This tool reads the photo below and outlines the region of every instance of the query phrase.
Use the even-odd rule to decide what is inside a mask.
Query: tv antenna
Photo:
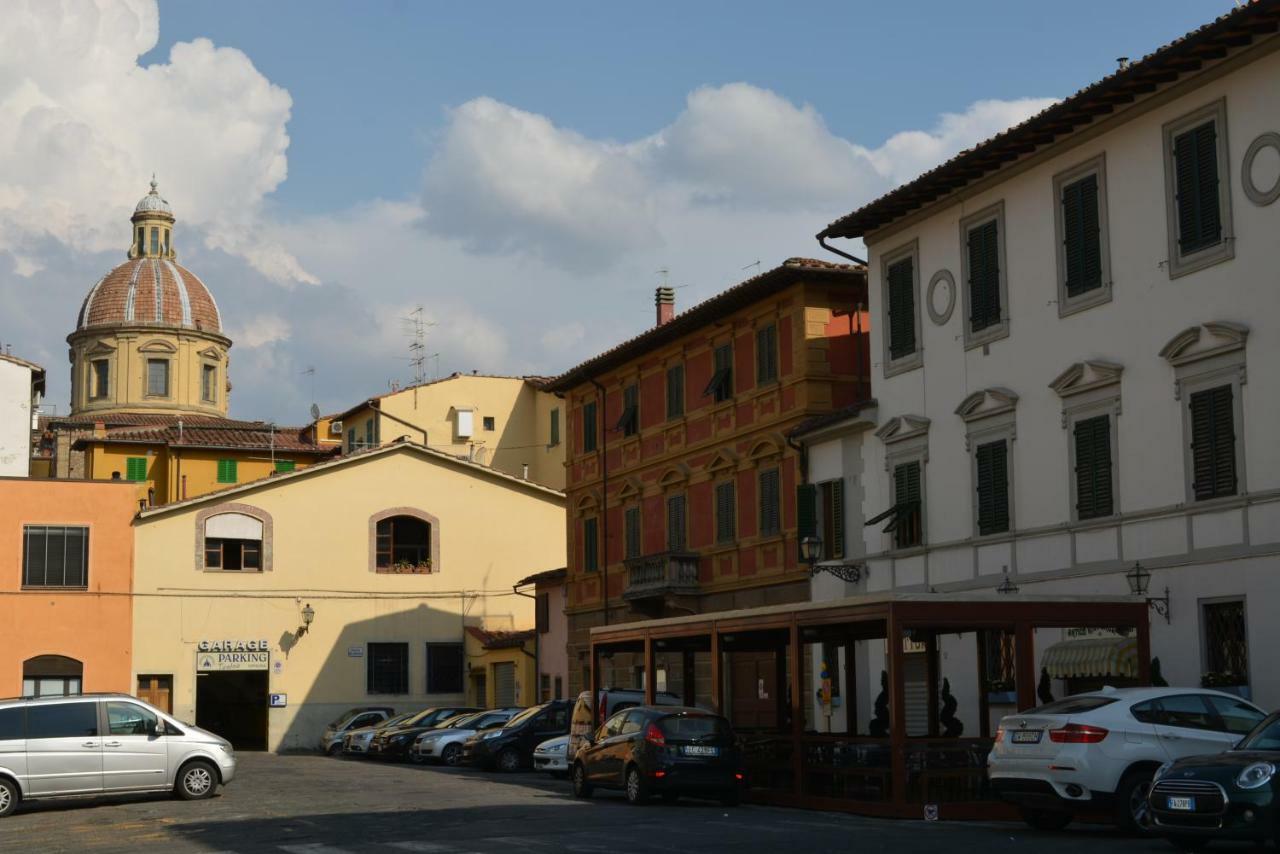
[[[413,369],[414,383],[420,384],[426,381],[425,363],[429,357],[425,352],[425,337],[427,328],[435,326],[435,322],[428,322],[424,320],[424,306],[419,303],[405,320],[407,324],[407,332],[411,338],[409,346],[410,357],[409,362]]]

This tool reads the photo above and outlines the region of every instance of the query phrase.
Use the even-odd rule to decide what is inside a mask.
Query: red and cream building
[[[793,258],[676,316],[671,289],[658,289],[656,326],[548,382],[545,389],[564,397],[567,416],[568,595],[567,600],[570,696],[581,689],[589,672],[589,632],[592,627],[641,619],[805,601],[809,598],[808,570],[798,559],[796,486],[804,481],[800,453],[787,439],[790,430],[809,417],[850,406],[869,397],[865,268]],[[643,672],[624,673],[617,662],[608,680],[616,687],[640,687]],[[657,671],[659,691],[695,675]]]

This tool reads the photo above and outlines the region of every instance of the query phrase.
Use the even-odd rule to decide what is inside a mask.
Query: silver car
[[[341,747],[341,752],[343,756],[362,755],[367,755],[374,736],[379,729],[392,727],[412,717],[414,713],[406,713],[381,721],[375,724],[354,729],[349,729],[342,738]]]
[[[321,735],[319,746],[321,752],[331,756],[337,756],[342,752],[344,735],[350,731],[368,726],[377,727],[382,726],[386,720],[394,715],[394,710],[388,706],[355,707],[344,713],[328,725]]]
[[[144,702],[126,694],[99,694],[35,699],[0,700],[0,818],[12,812],[20,801],[99,793],[171,791],[179,798],[193,800],[211,797],[219,785],[232,781],[237,764],[231,743],[217,735],[179,721]]]
[[[548,772],[554,776],[568,776],[569,768],[567,760],[567,750],[570,736],[562,735],[545,741],[538,745],[533,754],[533,763],[535,770]]]

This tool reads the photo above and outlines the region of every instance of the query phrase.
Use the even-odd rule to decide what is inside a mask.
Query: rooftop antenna
[[[319,420],[321,413],[317,403],[312,403],[310,407],[310,412],[311,420],[314,422]]]
[[[419,303],[405,320],[407,324],[407,332],[411,338],[409,346],[410,355],[409,362],[413,369],[415,385],[426,382],[425,363],[428,357],[425,353],[425,328],[436,326],[435,322],[425,322],[424,317],[424,306]]]
[[[309,377],[310,395],[314,401],[315,399],[315,381],[316,369],[313,365],[309,365],[299,373]]]
[[[746,270],[752,267],[756,267],[758,272],[762,262],[758,258],[757,260],[741,268],[741,270]]]

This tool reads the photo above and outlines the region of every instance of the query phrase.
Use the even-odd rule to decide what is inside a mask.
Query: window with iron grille
[[[1002,439],[994,442],[978,445],[975,454],[977,505],[977,520],[979,535],[985,535],[1009,531],[1009,490],[1007,460],[1007,441]]]
[[[889,351],[891,359],[898,359],[913,353],[917,350],[916,333],[915,279],[914,255],[909,255],[887,266],[889,333]]]
[[[666,369],[666,414],[668,419],[679,417],[683,415],[685,410],[685,396],[684,385],[685,374],[683,365],[677,365]]]
[[[781,532],[780,495],[780,486],[779,471],[775,469],[769,469],[759,473],[759,508],[760,512],[759,527],[761,536],[774,536]]]
[[[736,538],[736,490],[734,481],[730,480],[715,484],[715,508],[716,540],[718,544],[732,543]]]
[[[217,482],[222,483],[237,483],[238,461],[234,459],[221,459],[217,461]]]
[[[836,560],[844,558],[845,542],[844,505],[844,483],[842,479],[821,482],[818,486],[818,494],[820,502],[820,515],[821,525],[820,534],[822,541],[822,556],[824,560]]]
[[[630,507],[625,510],[624,517],[624,543],[625,557],[629,559],[639,557],[641,553],[641,511],[639,507]]]
[[[1061,195],[1063,239],[1067,297],[1076,297],[1102,287],[1102,239],[1100,223],[1098,175],[1095,171],[1061,187]]]
[[[1202,607],[1206,676],[1211,674],[1215,685],[1249,685],[1248,643],[1243,600],[1223,602],[1204,603]]]
[[[131,457],[126,459],[126,479],[130,481],[140,482],[147,480],[147,458],[143,457]]]
[[[1217,137],[1216,121],[1209,121],[1175,136],[1173,140],[1173,153],[1175,169],[1175,187],[1179,253],[1184,256],[1218,244],[1222,237],[1222,225],[1219,205]]]
[[[625,387],[623,391],[623,409],[615,428],[627,437],[635,435],[638,431],[639,420],[638,415],[638,384],[632,384]]]
[[[464,658],[463,643],[427,643],[426,648],[426,661],[427,665],[426,684],[428,694],[461,694],[464,689]]]
[[[85,526],[60,526],[24,525],[23,530],[23,587],[65,587],[82,588],[87,587],[87,555],[89,531]]]
[[[1001,322],[1002,316],[1000,281],[999,236],[997,219],[991,219],[969,229],[967,234],[969,305],[969,324],[971,331],[978,332]]]
[[[1237,486],[1233,389],[1230,384],[1191,393],[1189,402],[1192,437],[1193,492],[1196,500],[1204,500],[1237,494]]]
[[[667,497],[667,543],[669,551],[684,551],[687,541],[687,526],[686,499],[684,495],[675,495]]]
[[[599,570],[599,553],[598,522],[597,518],[593,517],[582,520],[584,571],[593,572]]]
[[[405,643],[371,643],[367,643],[367,694],[409,694],[409,669],[408,665],[409,645]]]
[[[1077,517],[1081,520],[1109,516],[1113,513],[1111,426],[1110,415],[1101,415],[1076,421],[1074,425],[1076,496]]]
[[[757,384],[762,384],[775,381],[778,377],[777,329],[775,324],[770,324],[756,331],[756,350]]]
[[[712,377],[704,391],[704,396],[712,396],[716,403],[730,399],[733,394],[733,355],[731,342],[715,347],[714,354],[714,369]]]
[[[582,448],[583,452],[594,452],[597,448],[597,405],[594,400],[583,405],[583,437]]]

